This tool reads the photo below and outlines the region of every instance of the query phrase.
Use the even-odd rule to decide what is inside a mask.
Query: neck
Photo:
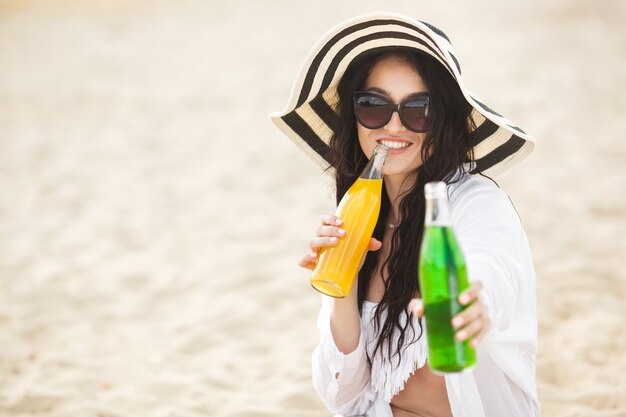
[[[391,209],[389,215],[388,222],[395,224],[399,224],[402,220],[399,215],[399,206],[403,196],[407,193],[414,184],[417,178],[417,172],[414,172],[407,177],[404,175],[384,175],[384,185],[391,204]]]

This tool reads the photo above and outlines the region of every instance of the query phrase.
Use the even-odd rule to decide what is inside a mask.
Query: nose
[[[384,128],[391,133],[403,131],[405,128],[400,118],[398,111],[397,110],[392,113],[390,120],[387,123]]]

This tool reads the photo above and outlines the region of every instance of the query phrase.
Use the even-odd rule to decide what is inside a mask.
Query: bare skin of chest
[[[418,370],[408,379],[403,390],[391,399],[391,406],[394,417],[452,417],[444,377],[434,374],[427,364]],[[384,294],[385,284],[381,273],[383,260],[387,258],[390,245],[391,232],[388,228],[385,233],[382,246],[378,257],[379,261],[368,287],[366,299],[375,302],[380,302]]]

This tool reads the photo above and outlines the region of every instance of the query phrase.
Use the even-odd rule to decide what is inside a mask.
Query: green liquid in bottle
[[[447,198],[440,202],[430,201],[431,207],[427,211],[426,225],[421,247],[419,265],[420,288],[424,306],[429,357],[429,365],[432,370],[440,372],[458,372],[473,367],[476,363],[476,350],[470,346],[470,340],[460,342],[455,337],[456,332],[450,321],[465,308],[458,301],[458,297],[469,285],[464,257],[457,242],[452,228],[444,224],[449,222]],[[429,221],[429,212],[432,217]]]

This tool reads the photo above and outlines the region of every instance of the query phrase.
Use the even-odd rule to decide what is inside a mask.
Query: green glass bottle
[[[465,308],[458,302],[458,296],[469,286],[465,261],[451,225],[447,194],[447,185],[443,182],[430,182],[425,185],[426,210],[424,234],[422,240],[419,261],[419,277],[421,294],[424,306],[429,357],[429,366],[433,371],[441,373],[464,371],[476,365],[476,352],[470,345],[469,339],[460,343],[455,337],[455,330],[451,322],[452,318]]]

